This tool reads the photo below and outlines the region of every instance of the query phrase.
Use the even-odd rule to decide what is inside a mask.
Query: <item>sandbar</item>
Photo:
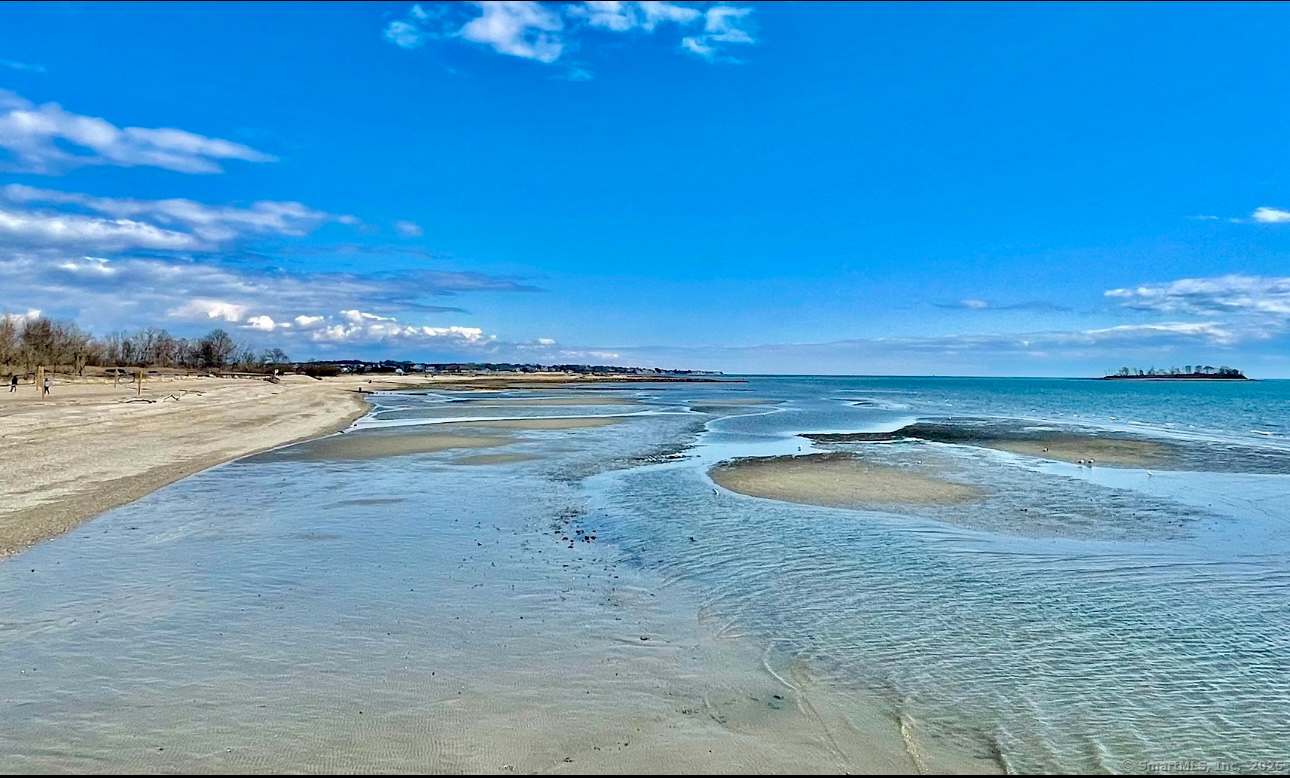
[[[1131,467],[1164,467],[1176,461],[1179,453],[1178,447],[1170,443],[1126,437],[1086,434],[1064,430],[1035,430],[982,425],[974,423],[919,422],[891,432],[865,433],[811,433],[802,436],[818,443],[846,443],[885,442],[912,439],[989,448],[1023,455],[1073,463],[1093,461],[1097,464]]]
[[[709,473],[715,483],[729,490],[750,496],[811,505],[861,508],[883,503],[920,504],[944,504],[961,502],[982,496],[981,491],[974,487],[917,473],[901,468],[869,463],[845,454],[814,454],[796,456],[736,459],[713,467]]]

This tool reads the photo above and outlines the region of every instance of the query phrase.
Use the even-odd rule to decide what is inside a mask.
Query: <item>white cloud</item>
[[[1252,213],[1250,218],[1259,223],[1285,223],[1290,222],[1290,211],[1267,207],[1259,207]]]
[[[710,61],[716,61],[720,57],[724,44],[754,44],[756,41],[746,27],[748,21],[746,17],[753,11],[751,7],[740,8],[720,5],[708,9],[704,16],[704,28],[701,34],[683,38],[682,46],[688,51]]]
[[[241,322],[248,312],[249,306],[219,300],[196,298],[166,312],[169,317],[189,320],[218,319],[231,323]]]
[[[353,217],[337,216],[310,208],[298,202],[259,201],[246,208],[208,205],[185,199],[143,200],[98,197],[13,184],[0,188],[0,201],[20,205],[69,206],[100,214],[109,218],[55,210],[17,210],[0,208],[0,245],[76,247],[94,253],[108,253],[132,249],[207,250],[249,235],[275,234],[294,236],[305,235],[328,221],[353,222]]]
[[[504,0],[470,3],[480,11],[478,16],[463,20],[458,12],[462,5],[445,6],[431,14],[419,5],[413,5],[406,18],[389,22],[383,36],[392,43],[406,49],[416,48],[429,39],[461,39],[488,46],[500,53],[550,64],[560,59],[564,53],[577,45],[582,34],[590,31],[621,34],[639,31],[649,34],[666,24],[688,29],[701,23],[699,30],[681,40],[681,49],[712,61],[731,60],[722,53],[729,44],[752,44],[756,42],[747,28],[752,8],[718,5],[703,10],[693,5],[665,2],[625,2],[592,0],[555,6],[527,0]],[[589,80],[590,72],[578,67],[570,74],[569,80]]]
[[[967,309],[978,310],[989,308],[989,304],[985,301],[974,299],[965,299],[960,302],[960,306]]]
[[[393,225],[397,233],[404,237],[421,237],[424,233],[424,229],[414,222],[408,221],[397,221]]]
[[[264,315],[251,317],[247,320],[247,324],[250,328],[267,332],[271,332],[280,327],[291,327],[290,323],[276,323],[270,316]]]
[[[54,102],[37,106],[9,90],[0,90],[0,147],[13,157],[9,167],[18,171],[49,174],[84,165],[152,166],[188,173],[214,173],[223,171],[218,161],[232,159],[254,162],[276,161],[275,157],[235,142],[203,136],[172,128],[117,127],[104,119],[70,113]],[[65,149],[66,144],[78,147],[77,154]]]
[[[339,320],[329,317],[323,322],[316,322],[309,336],[312,341],[322,343],[370,344],[397,341],[409,345],[424,344],[428,341],[451,341],[456,347],[484,345],[496,340],[495,336],[485,335],[481,328],[460,326],[436,327],[401,323],[393,317],[378,315],[356,309],[341,310]]]
[[[558,59],[565,48],[560,32],[565,25],[559,15],[539,3],[526,0],[495,0],[490,2],[476,2],[483,14],[462,27],[457,34],[466,40],[490,46],[499,53],[550,63]]]

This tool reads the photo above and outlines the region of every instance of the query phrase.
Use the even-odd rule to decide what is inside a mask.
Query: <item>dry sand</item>
[[[55,378],[51,398],[42,399],[34,386],[25,383],[17,393],[0,392],[0,558],[67,531],[89,518],[201,470],[257,452],[344,429],[368,410],[363,393],[401,389],[518,388],[522,386],[554,390],[597,382],[640,383],[644,377],[590,377],[559,374],[529,374],[522,379],[484,376],[342,376],[320,380],[292,375],[276,385],[260,379],[165,376],[147,378],[138,397],[134,383]],[[619,419],[579,419],[494,423],[489,425],[520,429],[565,429],[616,423]],[[419,443],[417,450],[442,450],[444,439]],[[367,445],[344,443],[353,454]],[[391,455],[388,446],[382,454],[373,449],[369,455]],[[470,445],[484,445],[478,437]]]
[[[934,478],[900,468],[871,464],[846,455],[815,455],[740,459],[714,467],[709,473],[716,483],[732,491],[751,496],[798,503],[836,507],[864,507],[882,503],[923,504],[955,503],[981,497],[980,491],[971,486]]]
[[[250,453],[342,429],[368,410],[353,381],[324,381],[292,376],[277,385],[256,379],[195,378],[145,381],[142,397],[155,402],[136,402],[135,387],[110,384],[55,384],[51,399],[41,400],[32,386],[12,395],[0,395],[0,556],[10,555],[36,542],[61,534],[96,514],[138,498],[162,486],[209,467]]]

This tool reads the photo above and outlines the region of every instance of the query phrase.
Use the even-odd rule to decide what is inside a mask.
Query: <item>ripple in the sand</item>
[[[847,455],[826,454],[798,456],[740,459],[718,465],[709,472],[716,483],[732,491],[751,496],[798,503],[838,507],[863,507],[879,504],[940,504],[961,502],[982,497],[981,491],[972,486],[931,477],[900,468],[867,462]]]

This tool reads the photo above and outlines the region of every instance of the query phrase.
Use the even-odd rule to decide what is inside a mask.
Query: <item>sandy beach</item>
[[[42,399],[34,386],[22,385],[18,392],[0,395],[0,557],[11,555],[38,542],[62,534],[90,518],[201,470],[247,455],[341,430],[368,411],[364,393],[399,389],[494,390],[521,388],[555,389],[594,383],[641,381],[630,377],[601,378],[560,374],[528,374],[520,378],[505,376],[344,376],[319,380],[291,374],[277,385],[261,379],[166,376],[147,378],[138,394],[132,382],[55,380],[51,397]],[[419,450],[502,445],[506,438],[471,438],[458,441],[428,436],[399,440]],[[366,440],[336,444],[344,449],[328,455],[360,457],[398,454]],[[520,423],[518,427],[560,428],[617,421],[605,419]],[[555,399],[553,404],[582,401],[573,397]]]

